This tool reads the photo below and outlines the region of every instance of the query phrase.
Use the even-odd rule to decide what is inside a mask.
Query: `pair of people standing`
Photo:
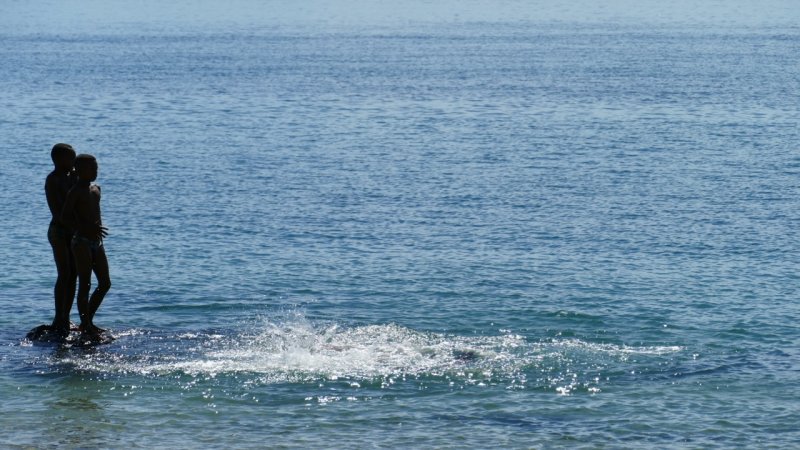
[[[59,336],[66,336],[70,330],[70,315],[77,283],[77,303],[81,322],[78,330],[89,335],[98,335],[104,331],[93,323],[94,316],[111,285],[107,259],[102,241],[107,235],[107,230],[102,224],[100,209],[101,190],[99,186],[92,183],[97,179],[98,165],[94,156],[86,154],[77,155],[71,145],[60,143],[52,148],[51,155],[55,168],[46,178],[45,191],[52,218],[48,231],[48,239],[52,248],[58,274],[54,289],[55,307],[55,317],[51,327]],[[98,284],[93,293],[89,296],[92,272],[96,276]]]

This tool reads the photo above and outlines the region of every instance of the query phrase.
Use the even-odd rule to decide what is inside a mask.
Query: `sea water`
[[[3,2],[0,9],[0,133],[5,159],[0,168],[0,446],[13,448],[526,447],[786,448],[800,445],[800,322],[797,231],[800,226],[800,63],[800,9],[792,2],[676,2],[370,1],[98,2]],[[43,190],[51,146],[59,141],[98,157],[112,284],[95,321],[117,335],[114,343],[87,349],[28,342],[27,330],[52,319],[55,270],[46,236],[49,215]]]

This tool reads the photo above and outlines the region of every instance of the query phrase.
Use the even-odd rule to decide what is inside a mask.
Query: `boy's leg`
[[[81,320],[81,328],[85,330],[89,325],[91,320],[89,314],[89,292],[91,287],[92,263],[92,252],[89,246],[81,244],[73,244],[72,248],[78,279],[77,305]]]
[[[93,266],[93,270],[98,282],[99,283],[89,299],[89,323],[94,327],[93,322],[93,318],[104,298],[111,286],[110,276],[107,258],[102,244],[94,253]]]
[[[72,250],[71,245],[68,245],[69,253],[69,275],[67,279],[66,296],[63,303],[64,321],[66,327],[70,327],[70,317],[72,306],[76,297],[77,281],[78,276],[75,264],[75,259]]]
[[[57,279],[54,287],[55,315],[52,326],[61,329],[68,329],[69,325],[69,313],[75,293],[75,275],[73,256],[70,250],[70,245],[68,241],[60,237],[51,234],[48,236],[53,251],[53,255],[57,270]]]

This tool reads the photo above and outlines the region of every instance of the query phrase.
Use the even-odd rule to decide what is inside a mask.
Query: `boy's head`
[[[98,165],[95,157],[88,154],[80,154],[75,159],[74,166],[79,179],[92,182],[96,180],[98,171]]]
[[[54,164],[57,169],[66,171],[72,169],[76,157],[76,153],[71,145],[63,143],[59,143],[54,145],[51,151],[51,158]]]

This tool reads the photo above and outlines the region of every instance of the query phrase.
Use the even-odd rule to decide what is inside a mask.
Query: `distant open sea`
[[[270,1],[8,1],[0,4],[0,240],[0,448],[800,448],[800,6],[792,1],[495,1],[350,0]],[[51,165],[49,151],[59,141],[98,157],[112,286],[95,320],[118,336],[110,345],[82,348],[27,342],[27,330],[52,320],[55,268],[46,235],[49,219],[43,186]]]

